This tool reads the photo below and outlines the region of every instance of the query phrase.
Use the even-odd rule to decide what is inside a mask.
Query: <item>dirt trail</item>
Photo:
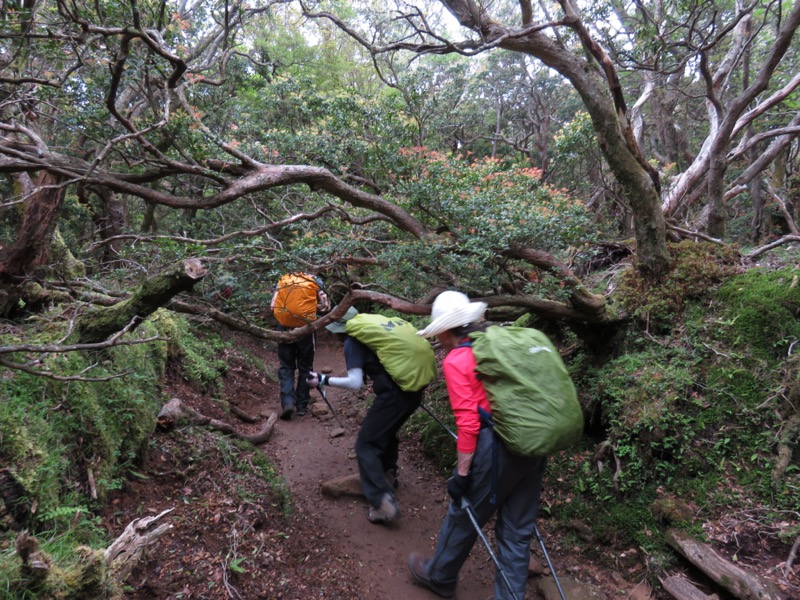
[[[431,600],[437,596],[413,584],[406,565],[406,558],[413,549],[430,555],[447,506],[445,485],[441,475],[432,470],[428,460],[401,440],[397,497],[401,510],[401,519],[390,528],[370,523],[366,517],[368,505],[365,499],[346,497],[331,499],[321,494],[320,485],[328,479],[358,473],[353,449],[358,431],[358,421],[351,416],[362,402],[354,392],[328,387],[328,397],[345,428],[345,436],[330,439],[329,432],[338,426],[335,420],[322,421],[310,414],[280,423],[270,444],[272,458],[277,461],[289,485],[297,513],[325,524],[328,530],[324,534],[338,539],[338,544],[329,538],[326,542],[340,548],[341,553],[356,559],[361,571],[358,575],[365,598],[381,598],[411,600]],[[486,550],[476,546],[462,572],[458,587],[458,600],[485,600],[492,595],[493,564]],[[331,366],[335,375],[345,373],[343,356],[339,342],[323,334],[318,344],[315,363],[316,367]],[[314,390],[312,400],[320,397]]]

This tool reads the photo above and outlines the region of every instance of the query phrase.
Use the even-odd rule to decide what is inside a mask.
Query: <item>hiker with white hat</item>
[[[375,351],[348,333],[347,327],[371,315],[360,314],[351,306],[342,318],[330,324],[325,328],[343,339],[347,377],[337,377],[311,372],[308,382],[310,387],[329,385],[354,390],[360,389],[365,384],[365,377],[371,380],[375,398],[366,415],[359,431],[355,446],[362,489],[369,503],[368,519],[371,523],[390,525],[399,518],[400,513],[395,493],[397,485],[397,465],[399,450],[398,431],[419,406],[422,400],[422,391],[405,391],[389,373]],[[431,377],[435,376],[435,361],[431,355]],[[411,341],[417,341],[413,334],[415,329],[409,325]]]
[[[457,463],[446,489],[452,499],[440,531],[433,555],[429,559],[417,551],[408,555],[408,567],[417,584],[444,598],[454,597],[459,572],[478,536],[478,532],[496,512],[495,537],[498,545],[494,591],[494,600],[524,599],[532,540],[546,460],[542,457],[524,457],[512,454],[501,440],[482,421],[478,408],[490,415],[491,409],[483,383],[476,376],[476,361],[468,334],[484,329],[486,324],[481,323],[488,304],[481,302],[471,302],[465,294],[455,291],[444,291],[433,302],[431,323],[417,334],[427,338],[435,336],[448,354],[441,364],[457,429]],[[470,520],[470,510],[476,522]]]

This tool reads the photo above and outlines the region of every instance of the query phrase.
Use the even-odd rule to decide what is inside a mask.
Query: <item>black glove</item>
[[[453,474],[447,481],[447,490],[454,503],[460,506],[462,497],[467,491],[469,484],[469,475],[463,476],[458,473],[457,469],[454,469]]]

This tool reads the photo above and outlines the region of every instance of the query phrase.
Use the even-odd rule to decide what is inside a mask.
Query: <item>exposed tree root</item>
[[[271,413],[263,428],[254,434],[249,434],[236,431],[234,427],[226,422],[206,416],[186,405],[178,398],[173,398],[163,406],[157,417],[157,428],[161,431],[171,431],[179,422],[187,422],[193,425],[207,426],[221,432],[249,442],[256,445],[266,443],[271,437],[278,418],[277,413]]]

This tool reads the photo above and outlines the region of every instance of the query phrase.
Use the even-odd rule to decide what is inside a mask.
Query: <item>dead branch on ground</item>
[[[275,412],[271,413],[261,430],[253,434],[239,432],[229,423],[204,415],[183,403],[179,398],[171,398],[162,408],[157,417],[157,430],[166,432],[170,431],[183,422],[193,425],[206,426],[221,432],[257,445],[267,442],[271,437],[278,418]]]

